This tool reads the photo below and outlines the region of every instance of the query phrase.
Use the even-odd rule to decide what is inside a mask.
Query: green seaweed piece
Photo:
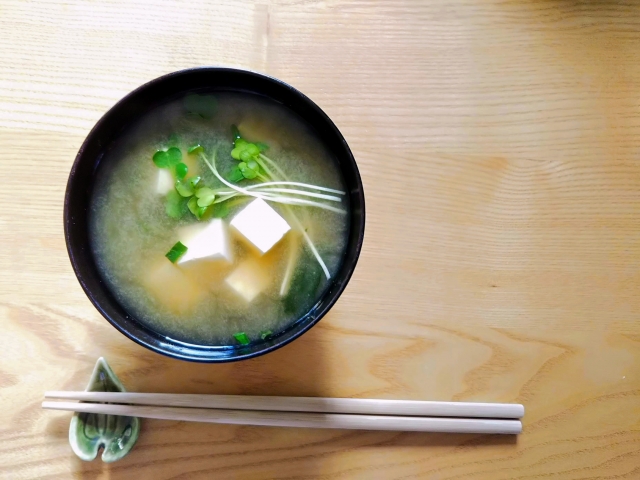
[[[230,212],[230,210],[228,206],[224,203],[219,203],[214,205],[216,206],[215,207],[212,214],[214,218],[224,218],[228,216]]]
[[[229,175],[228,178],[229,181],[236,183],[244,179],[244,176],[241,171],[239,167],[234,167],[234,168]]]
[[[187,210],[187,199],[183,197],[174,189],[166,195],[165,200],[165,210],[168,216],[175,219],[181,218],[185,214]]]
[[[138,438],[140,429],[140,418],[132,417],[85,413],[75,413],[71,420],[69,431],[69,442],[75,454],[84,461],[90,461],[96,458],[101,448],[103,449],[101,458],[105,463],[115,462],[128,454],[135,444]],[[86,391],[121,392],[127,391],[102,356],[97,361],[86,389]]]
[[[167,142],[170,147],[174,147],[172,146],[178,147],[179,141],[180,140],[177,134],[176,133],[172,133],[169,137]]]
[[[311,254],[305,249],[301,259],[292,279],[291,286],[289,292],[283,299],[284,310],[287,315],[297,314],[302,311],[308,309],[311,305],[322,283],[324,276],[321,268],[317,262],[312,259]]]
[[[211,95],[188,94],[185,97],[183,102],[187,112],[205,119],[209,119],[213,117],[217,109],[217,101],[215,96]]]

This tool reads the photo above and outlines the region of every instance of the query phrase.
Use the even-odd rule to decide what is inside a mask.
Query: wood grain
[[[472,1],[389,0],[220,2],[143,0],[74,1],[4,0],[0,6],[0,259],[0,478],[163,479],[543,479],[640,479],[640,10],[638,2],[548,0]],[[129,342],[105,322],[86,300],[69,266],[62,234],[62,202],[66,178],[77,149],[95,121],[126,92],[162,73],[200,64],[231,65],[259,70],[286,80],[313,98],[338,124],[356,155],[365,184],[368,213],[366,239],[358,269],[340,302],[317,327],[289,346],[262,358],[224,366],[194,365],[162,358]],[[300,430],[146,421],[138,444],[128,458],[111,465],[78,461],[66,442],[69,414],[40,411],[44,390],[83,388],[99,355],[105,355],[128,389],[135,391],[521,402],[527,407],[523,434],[515,440],[489,436]]]

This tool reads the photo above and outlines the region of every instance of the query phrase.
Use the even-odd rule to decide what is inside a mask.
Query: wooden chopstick
[[[396,400],[336,398],[223,395],[175,394],[116,392],[94,392],[50,391],[45,393],[45,398],[86,401],[174,407],[206,408],[259,411],[311,412],[320,413],[410,416],[485,418],[516,419],[524,416],[524,406],[519,404],[447,402]]]
[[[379,415],[337,414],[297,412],[240,410],[150,406],[46,401],[41,404],[44,409],[50,409],[171,420],[247,425],[290,427],[406,431],[450,433],[501,434],[517,434],[522,432],[522,423],[516,420],[481,419]]]

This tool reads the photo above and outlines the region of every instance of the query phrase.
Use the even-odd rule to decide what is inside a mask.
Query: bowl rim
[[[152,351],[172,358],[201,363],[225,363],[249,359],[269,353],[283,347],[304,334],[321,320],[335,304],[344,291],[354,272],[362,249],[366,216],[363,184],[356,161],[344,137],[332,120],[315,102],[291,85],[277,78],[253,70],[219,66],[200,66],[178,70],[154,78],[131,91],[109,108],[94,125],[81,144],[70,171],[66,187],[63,208],[63,219],[65,243],[72,268],[84,292],[94,306],[107,321],[121,333],[138,344]],[[359,226],[352,240],[354,216],[351,210],[348,247],[354,242],[349,258],[345,258],[336,275],[342,277],[334,290],[328,287],[315,305],[306,314],[302,315],[271,340],[248,345],[212,346],[192,344],[165,335],[137,321],[133,315],[125,314],[125,320],[131,320],[128,328],[110,314],[91,288],[85,280],[85,274],[93,275],[73,247],[75,231],[71,225],[75,223],[71,211],[71,199],[80,165],[91,160],[95,172],[100,162],[100,157],[86,158],[85,153],[89,146],[96,142],[96,137],[115,112],[133,101],[144,92],[154,87],[179,77],[202,73],[244,75],[252,78],[258,82],[266,82],[285,89],[312,110],[338,140],[343,153],[358,187],[350,190],[351,201],[355,198],[358,203],[358,216]],[[166,343],[146,341],[140,330],[165,338]],[[331,297],[319,311],[313,310],[330,291]],[[206,352],[223,352],[236,352],[225,356],[206,356]],[[119,134],[115,134],[99,149],[103,151]],[[258,88],[253,92],[281,103],[269,95],[260,92]],[[114,297],[113,302],[128,314],[126,309]],[[175,349],[177,343],[183,352],[167,349],[169,345]],[[175,95],[190,89],[185,88],[175,91]],[[295,331],[281,338],[282,334],[291,330]],[[300,113],[294,112],[305,121]],[[256,349],[260,344],[265,347]],[[194,348],[199,354],[193,354]],[[99,278],[99,283],[105,283]],[[110,287],[105,287],[110,293]]]

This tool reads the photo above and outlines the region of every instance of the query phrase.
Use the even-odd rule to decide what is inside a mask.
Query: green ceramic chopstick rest
[[[140,420],[136,417],[132,417],[76,412],[72,418],[69,431],[69,442],[75,454],[83,460],[90,461],[96,458],[100,449],[104,449],[101,457],[104,462],[114,462],[127,455],[138,439],[140,427]],[[111,369],[105,359],[100,357],[95,366],[88,385],[85,391],[122,392],[126,391],[121,382]]]

